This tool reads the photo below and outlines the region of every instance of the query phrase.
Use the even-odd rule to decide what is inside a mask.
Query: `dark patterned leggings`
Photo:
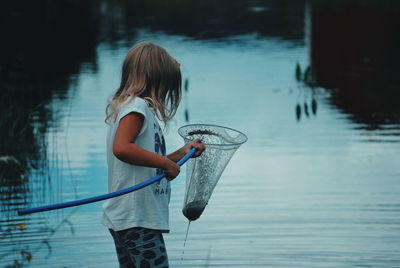
[[[155,267],[164,268],[169,268],[168,259],[164,240],[161,231],[148,229],[139,227],[137,227],[119,231],[114,231],[110,229],[109,230],[114,240],[115,245],[120,268],[151,268]]]

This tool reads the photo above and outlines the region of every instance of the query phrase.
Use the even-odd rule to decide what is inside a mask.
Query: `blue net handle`
[[[24,215],[34,213],[47,211],[77,206],[87,204],[104,200],[112,198],[119,196],[141,189],[158,181],[166,177],[167,173],[162,173],[148,180],[130,187],[117,191],[106,194],[78,200],[61,203],[24,209],[19,210],[18,213],[20,215]],[[185,163],[194,155],[197,150],[196,148],[192,148],[184,157],[177,162],[178,165],[181,166]]]

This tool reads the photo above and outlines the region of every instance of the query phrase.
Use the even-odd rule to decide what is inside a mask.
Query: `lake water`
[[[106,228],[100,224],[102,202],[78,207],[17,217],[17,209],[77,199],[102,194],[107,191],[104,112],[107,99],[119,83],[121,63],[131,45],[140,40],[151,40],[163,46],[181,63],[183,79],[188,79],[189,85],[174,120],[166,131],[167,152],[182,146],[183,142],[177,133],[179,127],[188,123],[206,123],[227,126],[240,130],[248,136],[248,141],[234,155],[219,182],[203,214],[198,220],[191,223],[183,260],[182,253],[188,221],[181,213],[185,186],[185,171],[173,182],[170,208],[170,231],[165,237],[171,267],[400,267],[400,122],[392,119],[373,126],[361,120],[354,120],[355,115],[337,104],[335,91],[319,87],[311,88],[295,80],[295,69],[297,62],[303,69],[310,64],[310,45],[306,37],[301,41],[249,33],[214,39],[200,39],[139,27],[132,38],[125,37],[114,44],[101,40],[94,48],[95,65],[83,62],[77,71],[68,75],[68,88],[59,91],[55,88],[45,108],[51,116],[41,137],[39,127],[34,129],[41,140],[43,160],[22,178],[22,185],[2,185],[2,201],[0,225],[0,267],[71,267],[118,267],[113,241]],[[189,116],[189,121],[185,117],[185,110]]]

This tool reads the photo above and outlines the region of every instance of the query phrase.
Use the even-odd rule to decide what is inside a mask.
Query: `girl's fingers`
[[[204,153],[205,147],[205,145],[201,144],[199,144],[195,147],[198,149],[198,153],[201,154],[203,151]]]
[[[186,145],[186,148],[190,150],[192,148],[196,148],[197,150],[193,157],[197,157],[199,156],[205,151],[206,147],[205,145],[201,143],[201,139],[197,139],[199,138],[192,140],[191,142]]]
[[[197,148],[197,152],[195,153],[195,157],[199,156],[205,151],[206,147],[205,145],[201,143],[200,139],[196,139],[196,141],[195,139],[191,145],[191,147]]]

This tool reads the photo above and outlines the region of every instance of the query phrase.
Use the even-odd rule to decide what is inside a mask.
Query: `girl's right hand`
[[[166,179],[170,181],[172,180],[178,176],[180,172],[180,166],[178,165],[174,162],[166,157],[167,161],[166,160],[166,164],[164,168],[166,175],[167,173]]]

